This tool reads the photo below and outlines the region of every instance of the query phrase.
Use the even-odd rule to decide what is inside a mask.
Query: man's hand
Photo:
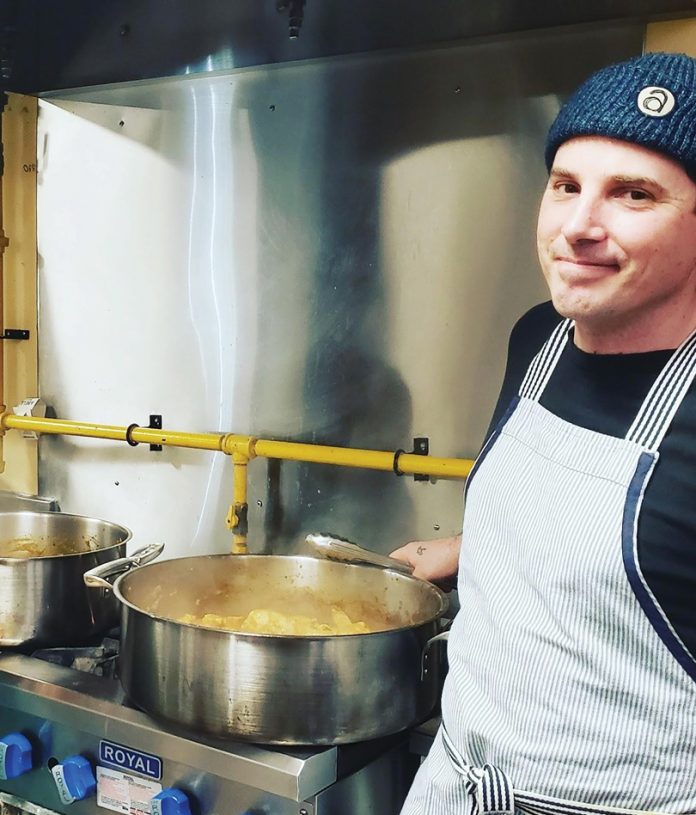
[[[462,537],[458,535],[453,537],[421,541],[412,541],[390,553],[392,557],[410,564],[414,567],[413,575],[451,589],[455,584]]]

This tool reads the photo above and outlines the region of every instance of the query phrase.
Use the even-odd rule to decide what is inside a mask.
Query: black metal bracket
[[[428,437],[415,437],[413,440],[414,447],[412,452],[416,455],[420,455],[427,456],[429,453],[429,441]],[[413,476],[414,481],[428,481],[430,477],[426,474],[415,473]]]
[[[3,333],[0,335],[0,339],[5,340],[28,340],[30,337],[30,331],[22,329],[5,329]]]
[[[152,429],[162,429],[162,415],[158,414],[150,414],[150,421],[148,427]],[[150,451],[162,451],[163,447],[161,444],[149,444]]]
[[[413,440],[413,450],[408,454],[427,456],[429,453],[429,437],[415,437]],[[407,451],[399,449],[394,453],[393,470],[398,477],[404,474],[399,470],[398,464],[400,456]],[[428,481],[430,477],[428,474],[414,473],[413,475],[414,481]]]
[[[136,422],[128,426],[126,430],[126,440],[129,445],[134,447],[141,443],[132,439],[132,434],[133,430],[140,427]],[[159,414],[150,414],[150,421],[148,427],[150,429],[162,429],[162,416]],[[163,447],[161,444],[149,444],[150,451],[162,451]]]

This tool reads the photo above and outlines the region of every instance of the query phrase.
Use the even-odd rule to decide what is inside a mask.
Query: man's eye
[[[569,182],[558,182],[555,186],[556,191],[562,194],[568,195],[577,193],[580,190],[576,184]]]
[[[622,195],[632,201],[641,201],[652,200],[652,196],[644,190],[638,189],[631,189],[622,191]]]

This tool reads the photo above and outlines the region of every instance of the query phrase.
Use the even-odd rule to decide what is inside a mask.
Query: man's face
[[[602,353],[625,353],[676,347],[696,326],[696,187],[679,164],[660,154],[634,144],[598,137],[583,137],[570,140],[559,147],[541,204],[537,232],[538,254],[556,311],[576,321],[575,342],[583,350]]]

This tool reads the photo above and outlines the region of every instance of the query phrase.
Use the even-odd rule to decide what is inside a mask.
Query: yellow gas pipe
[[[248,466],[249,458],[241,453],[234,452],[232,456],[233,466],[233,503],[229,509],[226,521],[228,528],[233,532],[233,545],[232,550],[233,554],[245,554],[248,550],[247,544],[248,522],[248,479]]]
[[[132,425],[125,427],[25,416],[3,413],[0,417],[0,431],[15,429],[55,435],[65,435],[121,441],[126,441],[132,444],[145,443],[222,452],[233,457],[233,504],[228,512],[227,523],[233,534],[233,552],[242,553],[247,552],[247,481],[248,463],[252,458],[261,457],[354,467],[394,472],[398,474],[423,474],[434,477],[465,479],[474,465],[470,459],[440,458],[407,453],[401,451],[391,452],[259,439],[235,434],[194,433],[149,428]]]

